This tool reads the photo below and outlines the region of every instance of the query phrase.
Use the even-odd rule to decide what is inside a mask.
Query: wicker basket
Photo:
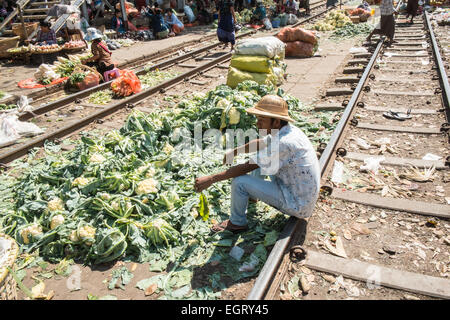
[[[23,40],[26,40],[26,37],[24,32],[23,31],[22,24],[20,23],[14,23],[12,26],[12,30],[15,35],[20,37],[22,41]],[[25,26],[27,34],[29,37],[39,26],[39,22],[28,22],[24,24],[26,25]]]
[[[17,284],[11,274],[8,270],[7,267],[14,269],[14,264],[19,252],[19,248],[15,240],[8,236],[0,233],[0,239],[4,240],[5,239],[11,241],[11,247],[7,252],[7,256],[5,264],[0,269],[0,300],[17,300],[17,290],[16,288]]]
[[[18,37],[5,38],[1,38],[0,41],[0,58],[6,58],[10,56],[10,53],[7,52],[7,50],[13,48],[17,48],[20,41],[20,37],[16,36]]]

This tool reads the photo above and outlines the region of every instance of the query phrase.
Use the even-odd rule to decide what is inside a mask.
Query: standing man
[[[418,5],[419,0],[408,0],[406,11],[407,11],[406,20],[411,14],[411,18],[410,22],[411,24],[413,23],[413,19],[417,14],[418,9],[419,7],[419,3]]]
[[[224,44],[224,48],[228,46],[228,43],[231,43],[231,50],[233,50],[235,42],[235,25],[236,21],[234,8],[234,4],[232,0],[220,0],[218,4],[218,25],[217,32],[218,40]]]
[[[388,46],[392,45],[394,41],[395,25],[394,12],[397,16],[398,12],[393,8],[393,0],[382,0],[380,6],[381,17],[380,21],[380,25],[373,30],[366,39],[367,41],[371,42],[371,37],[375,34],[385,35],[388,39]]]
[[[300,218],[305,218],[311,216],[319,194],[320,182],[320,168],[316,153],[310,141],[302,131],[290,123],[294,121],[288,114],[288,105],[281,97],[273,95],[266,95],[252,108],[247,109],[248,113],[256,115],[258,129],[267,131],[267,135],[262,139],[253,140],[244,146],[240,147],[227,153],[224,159],[224,163],[231,163],[234,156],[241,152],[249,153],[253,148],[258,150],[257,154],[248,162],[234,166],[223,172],[209,176],[197,178],[194,187],[197,192],[201,192],[216,182],[232,178],[231,201],[231,218],[212,227],[212,232],[220,232],[226,230],[237,232],[248,230],[246,212],[249,199],[261,200],[285,214]],[[266,175],[270,175],[270,181],[264,179]]]

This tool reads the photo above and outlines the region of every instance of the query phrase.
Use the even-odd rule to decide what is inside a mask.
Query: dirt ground
[[[44,280],[45,286],[45,293],[53,291],[55,300],[85,300],[90,295],[98,297],[113,296],[118,299],[126,299],[135,300],[148,299],[153,300],[159,297],[157,293],[146,296],[142,290],[136,288],[137,282],[155,275],[149,268],[149,263],[139,264],[131,262],[119,262],[92,268],[76,264],[68,272],[65,276],[55,275],[50,277],[51,271],[57,267],[51,264],[36,267],[28,269],[23,283],[29,288],[36,284],[36,279]],[[312,103],[322,98],[325,89],[333,83],[335,77],[341,73],[346,61],[350,58],[349,49],[360,44],[361,40],[353,39],[338,41],[328,41],[326,37],[322,37],[319,48],[319,52],[314,57],[306,59],[286,59],[288,75],[287,81],[283,84],[282,88],[305,103]],[[164,95],[155,96],[151,103],[139,105],[137,108],[145,111],[162,101],[163,97],[173,94],[184,97],[195,91],[206,91],[226,81],[226,70],[222,69],[214,80],[208,79],[209,83],[207,88],[197,85],[187,86],[181,91],[176,87],[167,91]],[[255,280],[254,278],[241,280],[238,284],[227,285],[227,289],[222,291],[221,299],[240,300],[245,300],[251,289]],[[120,288],[108,289],[108,284],[111,278],[112,271],[125,265],[134,275],[130,282],[125,286],[125,290]],[[207,283],[207,274],[220,270],[220,266],[210,262],[202,268],[202,272],[197,272],[192,283]],[[106,120],[108,129],[121,127],[127,111],[117,113]],[[50,279],[43,279],[42,276],[35,277],[44,273],[49,275]],[[25,296],[20,290],[19,296],[22,300]],[[83,130],[90,130],[95,126],[91,126]]]

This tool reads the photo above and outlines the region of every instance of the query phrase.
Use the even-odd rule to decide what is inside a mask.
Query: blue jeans
[[[237,177],[232,180],[231,195],[231,215],[230,220],[233,224],[241,226],[247,225],[247,219],[246,214],[249,198],[260,200],[269,205],[281,211],[284,205],[284,197],[277,183],[273,181],[268,181],[264,180],[265,176],[260,175],[260,169],[256,169],[252,173]]]

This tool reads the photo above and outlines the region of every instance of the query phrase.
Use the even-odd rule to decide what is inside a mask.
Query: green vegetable
[[[85,73],[73,73],[69,78],[71,84],[75,84],[83,81],[86,75]]]
[[[204,221],[207,221],[209,217],[209,212],[208,201],[206,197],[203,192],[200,195],[199,213],[201,217],[202,217]]]
[[[103,90],[92,93],[89,97],[89,102],[92,103],[96,104],[105,105],[112,101],[113,94],[111,90]]]

